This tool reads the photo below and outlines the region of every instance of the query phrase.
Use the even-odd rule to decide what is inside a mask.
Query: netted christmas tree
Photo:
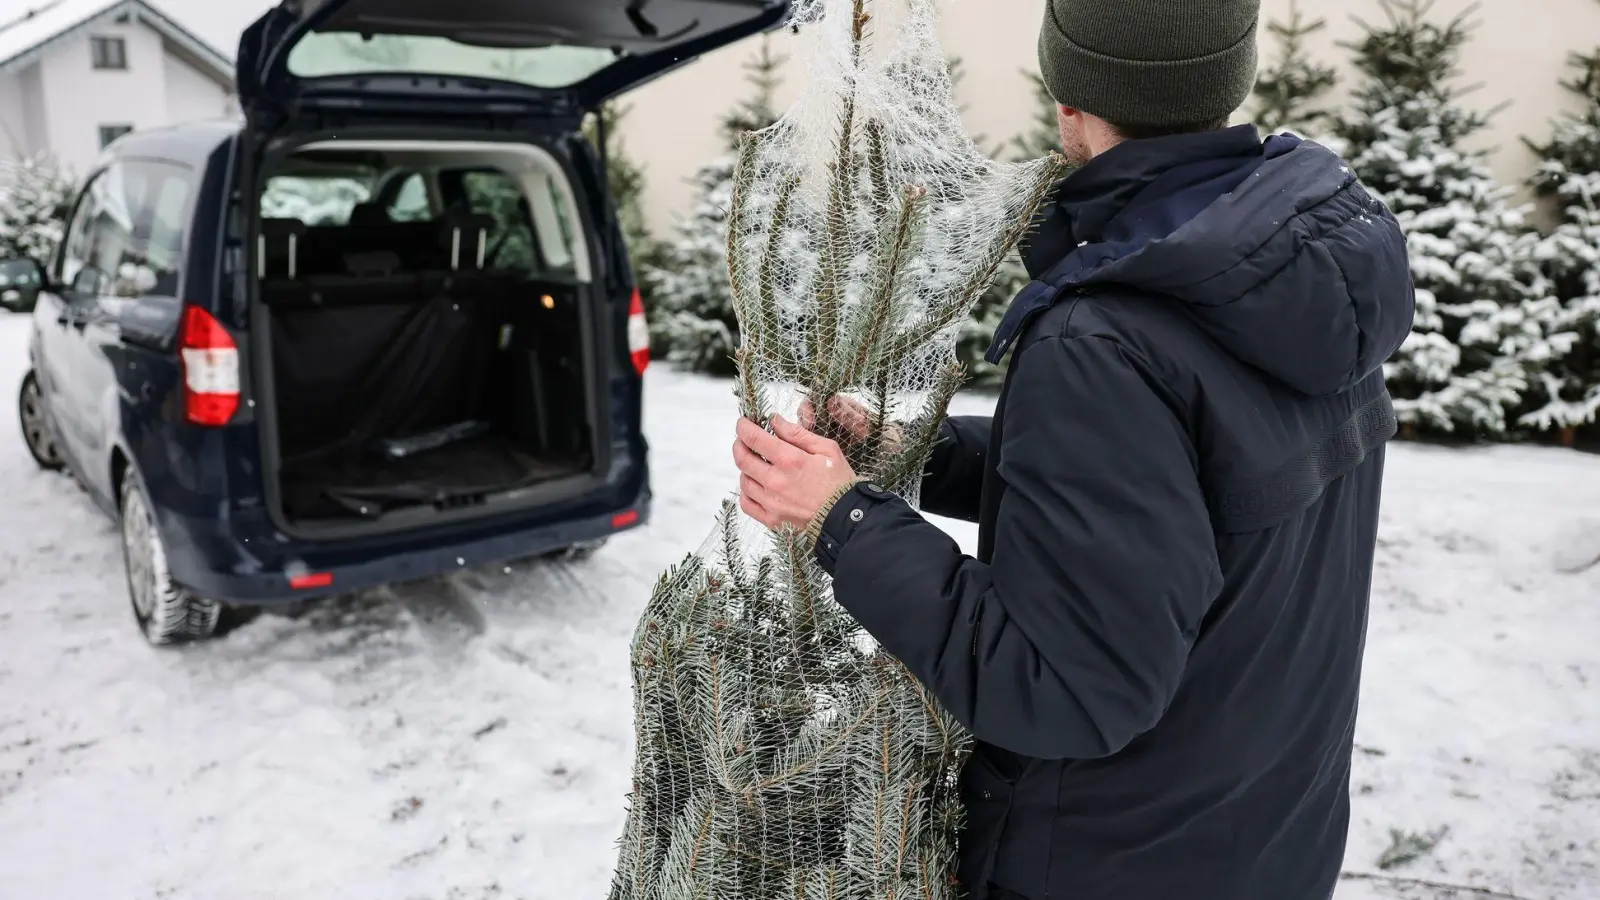
[[[756,56],[745,64],[746,77],[753,89],[750,96],[723,118],[720,126],[730,152],[701,167],[695,174],[696,204],[691,214],[674,225],[675,237],[661,245],[658,265],[651,268],[647,277],[654,302],[650,312],[652,347],[656,355],[696,371],[725,375],[735,372],[733,356],[740,335],[727,276],[727,217],[732,197],[732,182],[741,135],[767,128],[778,120],[775,100],[785,59],[773,51],[770,38],[765,38]]]
[[[1362,182],[1391,208],[1406,235],[1417,296],[1413,333],[1385,368],[1404,433],[1446,433],[1461,437],[1504,437],[1530,379],[1555,358],[1562,338],[1554,320],[1559,306],[1533,260],[1538,238],[1527,223],[1525,209],[1510,205],[1510,191],[1494,181],[1479,154],[1464,143],[1488,125],[1488,115],[1463,106],[1454,84],[1457,58],[1471,31],[1465,13],[1440,25],[1427,18],[1431,4],[1414,0],[1385,2],[1386,23],[1367,26],[1364,38],[1352,46],[1363,79],[1353,108],[1335,127]]]
[[[1561,325],[1572,337],[1563,354],[1534,384],[1522,423],[1530,428],[1555,431],[1563,442],[1571,444],[1578,428],[1600,420],[1600,50],[1574,55],[1571,62],[1576,75],[1563,85],[1579,98],[1581,105],[1577,112],[1558,121],[1550,141],[1532,146],[1542,159],[1531,185],[1538,194],[1555,199],[1559,206],[1559,225],[1541,244],[1539,256],[1554,281],[1562,302]]]
[[[959,807],[957,777],[969,741],[953,719],[837,605],[807,537],[791,528],[774,535],[747,517],[726,501],[709,541],[659,581],[636,631],[632,652],[637,744],[633,788],[611,896],[614,900],[767,900],[771,898],[953,898]],[[823,0],[799,11],[807,90],[779,123],[742,141],[729,212],[729,280],[742,331],[735,384],[745,416],[764,424],[776,413],[793,418],[812,399],[815,430],[842,443],[856,472],[916,502],[921,473],[950,398],[964,377],[952,354],[954,333],[1023,233],[1058,172],[1059,160],[1003,165],[987,159],[964,134],[939,48],[931,0],[880,0],[869,13],[863,0]],[[868,434],[847,436],[825,398],[852,397],[868,410]]]
[[[76,180],[64,169],[47,156],[0,159],[0,260],[26,258],[45,265],[63,238],[77,189]]]
[[[1277,44],[1277,53],[1260,70],[1253,92],[1255,121],[1264,131],[1275,133],[1287,131],[1317,140],[1327,129],[1332,115],[1330,108],[1320,105],[1323,96],[1337,84],[1337,75],[1333,67],[1317,63],[1305,47],[1306,39],[1327,27],[1324,19],[1306,20],[1297,2],[1291,2],[1288,19],[1269,21],[1268,29]]]

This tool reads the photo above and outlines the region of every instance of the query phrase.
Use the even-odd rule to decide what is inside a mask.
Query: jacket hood
[[[1326,147],[1288,135],[1273,136],[1262,144],[1253,125],[1213,133],[1128,142],[1106,152],[1062,182],[1054,213],[1023,252],[1038,289],[1032,304],[1048,306],[1066,287],[1114,284],[1167,296],[1183,303],[1189,317],[1230,353],[1305,394],[1318,395],[1342,391],[1378,369],[1410,334],[1414,298],[1404,237],[1392,215],[1360,185],[1351,169]],[[1001,357],[1030,314],[1026,290],[1003,322],[990,357]]]

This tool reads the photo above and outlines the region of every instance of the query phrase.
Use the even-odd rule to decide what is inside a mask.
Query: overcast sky
[[[276,4],[276,0],[149,0],[153,6],[167,14],[183,26],[231,58],[236,54],[240,32],[264,12]]]

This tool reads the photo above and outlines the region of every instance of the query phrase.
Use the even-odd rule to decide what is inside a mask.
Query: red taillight
[[[334,580],[332,573],[314,573],[290,577],[289,583],[292,590],[303,590],[325,588],[331,586]]]
[[[612,520],[612,525],[614,529],[619,529],[628,527],[637,524],[640,519],[639,513],[635,510],[631,510],[615,515]]]
[[[209,313],[202,308],[190,306],[184,310],[179,343],[184,375],[184,403],[186,420],[199,426],[216,427],[226,425],[237,411],[240,401],[239,355],[237,345],[226,329]]]
[[[650,363],[650,352],[648,324],[639,289],[635,287],[631,297],[627,328],[628,347],[634,367],[639,375],[643,375]]]

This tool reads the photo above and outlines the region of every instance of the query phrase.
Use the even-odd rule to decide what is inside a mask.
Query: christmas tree
[[[969,739],[897,661],[880,650],[832,598],[829,580],[813,560],[814,538],[790,528],[774,536],[727,502],[706,545],[659,581],[636,631],[632,652],[637,742],[633,785],[611,900],[765,900],[769,898],[952,898],[959,807],[957,778]],[[984,158],[962,132],[928,2],[878,3],[873,12],[891,21],[871,31],[864,0],[822,0],[806,14],[828,13],[806,30],[809,90],[782,121],[741,141],[726,220],[729,287],[742,329],[735,386],[745,416],[763,425],[779,412],[792,420],[810,399],[815,431],[840,442],[855,472],[913,501],[949,400],[964,377],[952,353],[954,332],[1023,233],[1059,172],[1057,159],[1002,166]],[[837,422],[832,397],[851,397],[866,413],[860,432]]]
[[[1465,14],[1440,25],[1427,19],[1430,4],[1416,0],[1385,1],[1386,23],[1365,26],[1365,36],[1352,46],[1363,79],[1352,110],[1335,127],[1362,182],[1393,211],[1406,235],[1417,297],[1413,333],[1385,369],[1405,433],[1432,432],[1477,437],[1503,437],[1532,376],[1553,357],[1559,340],[1552,322],[1557,305],[1533,260],[1537,238],[1525,221],[1525,210],[1509,204],[1509,191],[1492,180],[1480,153],[1465,149],[1464,142],[1487,126],[1489,116],[1461,105],[1454,83],[1456,60],[1471,31]]]
[[[24,258],[46,265],[61,242],[77,191],[76,180],[48,157],[41,155],[17,159],[0,159],[0,261]]]
[[[1583,103],[1577,112],[1557,122],[1549,142],[1531,145],[1542,161],[1531,183],[1537,194],[1555,199],[1559,205],[1559,225],[1541,245],[1540,254],[1562,300],[1561,325],[1571,337],[1560,358],[1535,382],[1522,423],[1532,428],[1557,431],[1564,443],[1571,443],[1577,428],[1600,419],[1600,50],[1574,55],[1571,61],[1577,75],[1563,84]]]
[[[651,309],[651,334],[654,353],[692,370],[725,376],[734,373],[733,353],[739,342],[739,329],[727,276],[727,214],[732,202],[732,180],[737,159],[736,150],[743,134],[763,130],[779,119],[774,106],[785,58],[773,53],[769,38],[763,38],[757,55],[745,64],[746,77],[753,89],[750,95],[724,117],[720,125],[729,152],[701,167],[695,174],[696,201],[692,213],[674,225],[675,236],[661,245],[659,264],[651,268],[648,278],[654,303]]]
[[[1278,44],[1278,55],[1260,70],[1254,92],[1256,121],[1264,130],[1274,133],[1288,131],[1304,136],[1315,137],[1327,127],[1331,114],[1328,109],[1317,106],[1320,97],[1337,84],[1337,75],[1332,67],[1319,64],[1311,59],[1305,48],[1306,39],[1326,27],[1324,19],[1306,21],[1296,1],[1291,3],[1288,21],[1270,21],[1267,28]]]

